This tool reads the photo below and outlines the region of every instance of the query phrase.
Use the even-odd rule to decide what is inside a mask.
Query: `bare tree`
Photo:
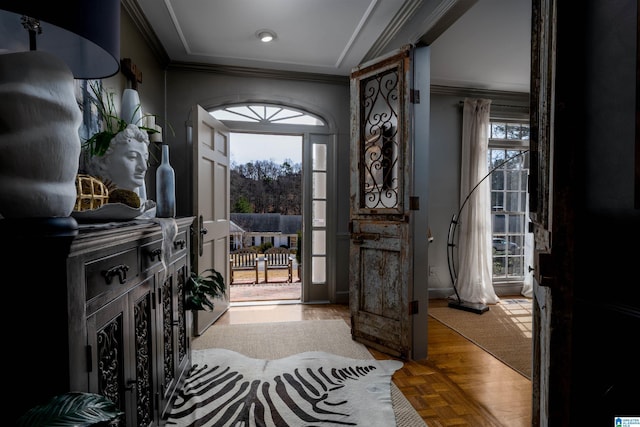
[[[272,161],[265,161],[261,160],[240,165],[233,164],[230,172],[231,182],[231,200],[232,212],[245,212],[250,211],[256,213],[280,213],[286,215],[301,215],[302,185],[302,171],[301,164],[295,164],[288,158],[284,163],[278,164]]]

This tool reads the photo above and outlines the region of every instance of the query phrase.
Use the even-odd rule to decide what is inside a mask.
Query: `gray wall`
[[[461,96],[449,95],[440,95],[431,93],[430,140],[430,151],[428,169],[429,200],[428,207],[429,225],[433,239],[429,249],[429,270],[428,283],[430,296],[447,297],[453,292],[447,262],[447,238],[449,226],[452,216],[458,210],[460,148],[462,123],[462,110],[459,104]]]

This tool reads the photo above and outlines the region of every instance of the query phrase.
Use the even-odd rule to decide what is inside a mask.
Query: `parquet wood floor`
[[[394,374],[393,381],[411,403],[429,427],[446,427],[459,426],[482,427],[523,427],[531,425],[531,381],[443,324],[430,317],[428,323],[428,356],[425,360],[406,361],[403,367]],[[217,320],[216,324],[255,323],[304,320],[343,319],[349,324],[349,307],[344,305],[281,304],[277,305],[233,306]],[[378,359],[386,359],[391,357],[370,348],[371,353]],[[429,304],[446,304],[446,301],[432,300]]]

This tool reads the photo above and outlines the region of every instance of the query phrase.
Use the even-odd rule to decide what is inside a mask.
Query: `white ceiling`
[[[168,56],[169,62],[254,68],[348,76],[354,67],[409,43],[425,42],[431,45],[432,65],[431,72],[432,84],[523,92],[529,92],[530,33],[531,0],[231,0],[134,0]],[[255,33],[261,29],[269,29],[277,34],[276,40],[268,45],[259,41]]]

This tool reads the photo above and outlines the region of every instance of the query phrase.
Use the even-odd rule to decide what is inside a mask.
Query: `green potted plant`
[[[226,289],[226,285],[223,277],[219,272],[212,268],[204,270],[200,275],[192,271],[185,287],[185,308],[189,310],[201,310],[210,311],[214,309],[214,299],[224,297]]]
[[[88,91],[91,91],[88,95],[92,103],[96,108],[102,123],[103,130],[92,135],[83,143],[83,147],[90,156],[103,156],[109,147],[111,141],[117,133],[122,132],[127,126],[129,122],[119,116],[115,106],[113,93],[107,93],[104,89],[101,82],[94,81],[90,83]],[[150,134],[157,133],[157,130],[145,127],[140,123],[135,123],[136,126]],[[140,110],[140,105],[138,105],[136,110]]]
[[[123,414],[110,399],[99,394],[80,392],[70,392],[55,396],[45,404],[34,407],[28,411],[17,420],[17,427],[45,427],[49,426],[64,427],[105,426],[114,425],[119,417]]]

